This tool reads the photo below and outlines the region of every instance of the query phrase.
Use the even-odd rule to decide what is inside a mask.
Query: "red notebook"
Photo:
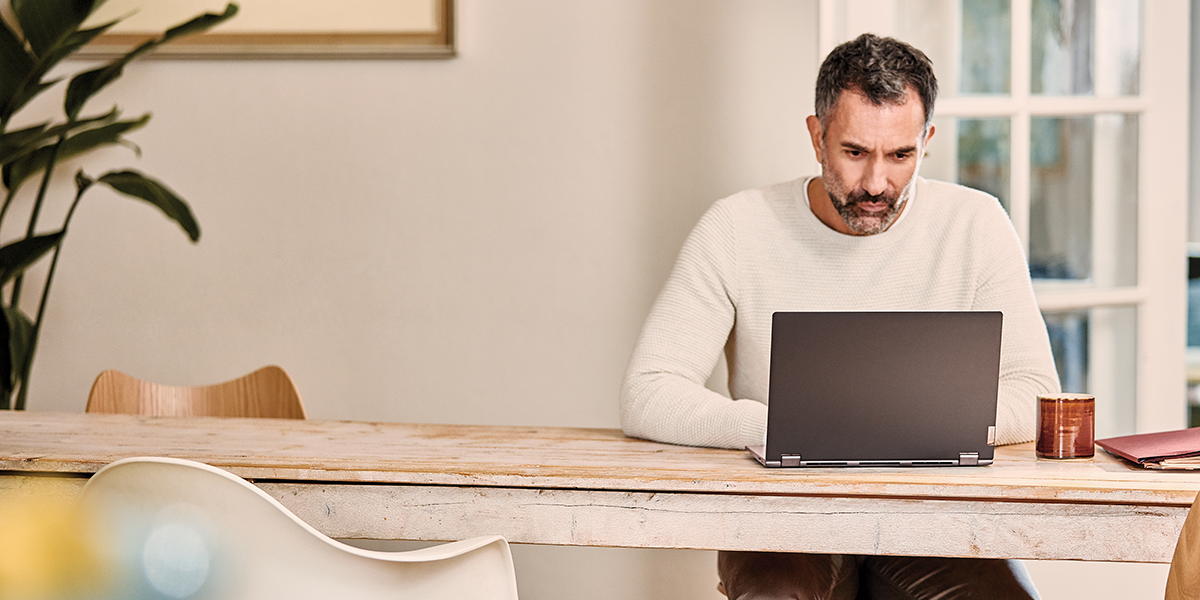
[[[1200,427],[1179,430],[1123,436],[1097,440],[1096,444],[1110,453],[1138,463],[1147,468],[1158,469],[1184,469],[1189,470],[1200,469]]]

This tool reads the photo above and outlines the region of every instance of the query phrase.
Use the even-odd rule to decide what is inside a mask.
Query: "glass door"
[[[1006,208],[1026,248],[1038,301],[1043,311],[1064,390],[1096,394],[1098,437],[1182,427],[1185,422],[1185,305],[1186,279],[1188,3],[1184,1],[1094,0],[822,0],[820,30],[821,58],[836,44],[868,31],[905,40],[926,52],[933,61],[941,89],[934,120],[937,129],[921,171],[924,176],[961,183],[994,194]]]

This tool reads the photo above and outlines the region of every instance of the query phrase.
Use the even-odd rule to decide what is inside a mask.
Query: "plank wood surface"
[[[1169,562],[1180,527],[1200,487],[1200,474],[1141,470],[1099,451],[1093,461],[1037,461],[1030,444],[997,448],[995,465],[975,468],[764,469],[745,452],[675,446],[627,438],[618,430],[256,419],[164,418],[124,415],[0,412],[0,493],[49,474],[68,477],[90,474],[109,462],[131,456],[169,456],[202,461],[250,479],[319,530],[336,537],[445,540],[498,532],[514,542],[589,545]]]

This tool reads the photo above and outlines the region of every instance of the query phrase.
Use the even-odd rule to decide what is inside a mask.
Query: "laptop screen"
[[[767,437],[763,462],[771,466],[837,466],[986,464],[991,462],[997,399],[1002,316],[1000,312],[963,311],[955,312],[776,312],[773,318]]]

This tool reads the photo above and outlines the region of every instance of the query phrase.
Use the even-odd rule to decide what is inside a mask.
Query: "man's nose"
[[[879,159],[872,159],[868,164],[864,174],[863,188],[868,194],[875,195],[880,195],[887,191],[888,183],[884,166]]]

